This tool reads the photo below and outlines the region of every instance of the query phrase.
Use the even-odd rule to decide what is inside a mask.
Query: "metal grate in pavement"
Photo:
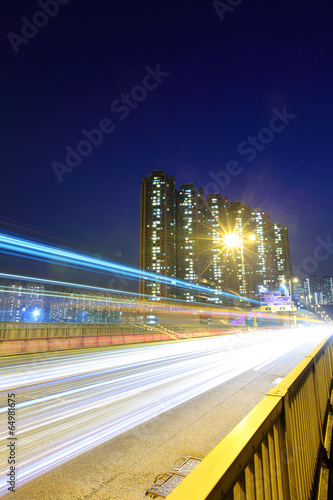
[[[157,477],[153,486],[146,491],[146,496],[153,499],[166,498],[191,471],[203,460],[195,457],[187,456],[183,459],[184,461],[179,465],[175,465],[167,474],[161,475]]]

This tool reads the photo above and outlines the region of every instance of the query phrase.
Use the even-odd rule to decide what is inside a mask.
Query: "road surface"
[[[16,470],[16,488],[15,499],[115,499],[142,499],[156,476],[167,471],[185,454],[204,457],[223,437],[266,393],[276,383],[329,333],[309,328],[267,332],[252,332],[213,338],[126,347],[82,350],[2,358],[0,365],[0,386],[3,398],[1,438],[1,495],[12,494],[7,490],[8,456],[8,437],[6,393],[15,394],[16,410],[15,434]],[[266,379],[262,376],[274,366],[280,367]],[[228,421],[227,432],[223,431],[223,420]],[[238,400],[236,393],[243,394]]]

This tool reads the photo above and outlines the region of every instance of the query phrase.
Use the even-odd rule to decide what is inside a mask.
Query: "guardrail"
[[[200,463],[179,485],[166,499],[171,500],[262,500],[307,500],[314,497],[317,486],[320,467],[325,452],[324,445],[324,432],[329,411],[332,386],[333,336],[323,342],[278,384],[274,389],[270,390],[264,398]]]

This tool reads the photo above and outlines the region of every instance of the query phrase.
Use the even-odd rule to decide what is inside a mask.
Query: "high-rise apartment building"
[[[288,233],[287,227],[281,225],[274,222],[272,226],[273,232],[273,236],[275,247],[275,255],[277,275],[277,282],[280,283],[285,281],[287,282],[291,277],[291,264]]]
[[[322,279],[323,281],[323,285],[324,295],[326,299],[326,303],[328,304],[332,304],[333,302],[333,278],[328,276],[324,276]]]
[[[249,234],[253,235],[253,226],[251,218],[251,211],[250,206],[238,201],[232,201],[226,209],[226,217],[222,217],[224,229],[226,235],[231,234],[236,235],[238,245],[234,248],[226,246],[222,256],[225,263],[225,283],[228,289],[242,296],[252,296],[252,284],[253,262],[250,246]]]
[[[266,290],[272,290],[276,289],[277,283],[277,269],[275,263],[275,248],[272,225],[270,222],[270,217],[268,212],[263,210],[260,208],[255,208],[252,212],[252,219],[254,227],[254,232],[256,237],[255,244],[253,251],[257,253],[256,266],[255,265],[253,280],[255,293]]]
[[[228,202],[228,198],[223,198],[217,193],[208,194],[205,201],[202,189],[197,190],[193,184],[183,184],[177,192],[174,176],[168,177],[163,171],[152,171],[148,177],[143,179],[141,187],[140,242],[140,269],[154,273],[206,286],[216,291],[206,300],[218,303],[228,303],[219,292],[233,293],[241,297],[258,298],[262,291],[274,290],[291,277],[290,254],[287,228],[279,224],[270,222],[269,212],[259,209],[254,209],[240,201]],[[177,297],[190,301],[199,300],[193,289],[177,288],[156,280],[141,279],[140,293],[149,295],[156,299],[163,297]]]
[[[176,231],[176,195],[175,180],[174,176],[167,176],[162,170],[152,171],[148,178],[143,178],[141,189],[140,230],[140,269],[154,273],[162,276],[177,277]],[[176,297],[176,290],[172,285],[158,281],[154,281],[141,279],[140,284],[140,293],[151,296],[157,299],[161,297]]]
[[[196,209],[196,188],[191,184],[186,184],[181,186],[178,194],[177,207],[177,247],[178,251],[177,255],[178,259],[178,276],[191,282],[196,282],[198,277],[196,258],[196,246],[197,242],[196,235],[197,230]],[[180,259],[180,255],[185,257]]]
[[[180,188],[177,197],[177,278],[193,283],[197,283],[201,280],[202,262],[199,255],[201,246],[204,242],[204,231],[205,209],[202,189],[198,191],[193,184],[183,184]],[[182,296],[185,300],[192,301],[196,299],[193,290],[184,290],[183,292],[179,291],[178,296]]]
[[[328,276],[321,277],[314,275],[310,275],[304,282],[304,287],[305,291],[306,301],[311,304],[329,304],[333,302],[333,278]]]
[[[323,276],[321,279],[320,288],[321,288],[323,304],[328,304],[333,302],[333,297],[332,278],[328,276]]]
[[[202,277],[203,283],[219,292],[225,290],[224,276],[223,245],[223,230],[224,220],[226,216],[225,212],[227,205],[227,198],[223,198],[218,194],[207,194],[206,209],[206,217],[204,221],[205,229],[205,243],[201,248],[202,255],[204,256],[204,268],[202,271]],[[210,297],[210,300],[217,303],[222,300],[218,294],[216,297]]]

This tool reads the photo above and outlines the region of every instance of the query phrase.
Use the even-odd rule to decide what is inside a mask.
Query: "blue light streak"
[[[154,281],[189,290],[193,290],[215,296],[218,295],[239,300],[239,296],[234,294],[216,290],[211,288],[177,279],[140,270],[136,268],[122,265],[117,263],[96,258],[70,251],[60,249],[46,245],[23,239],[6,235],[0,233],[0,249],[5,253],[13,255],[23,255],[27,258],[38,260],[55,262],[65,264],[72,267],[90,270],[101,273],[109,273],[113,275],[125,277],[132,279]],[[247,302],[258,303],[258,301],[246,297]]]
[[[174,343],[117,350],[51,355],[24,358],[16,356],[10,364],[5,361],[0,362],[0,388],[15,388],[20,418],[17,434],[20,445],[19,486],[49,471],[53,468],[160,414],[177,406],[249,370],[257,370],[309,341],[317,343],[332,333],[332,328],[314,328],[245,333],[237,335],[179,343]],[[8,438],[8,428],[3,418],[3,424],[0,430],[0,440]],[[0,496],[7,491],[6,476],[0,478]],[[7,450],[3,447],[0,451],[0,460],[5,463]]]

